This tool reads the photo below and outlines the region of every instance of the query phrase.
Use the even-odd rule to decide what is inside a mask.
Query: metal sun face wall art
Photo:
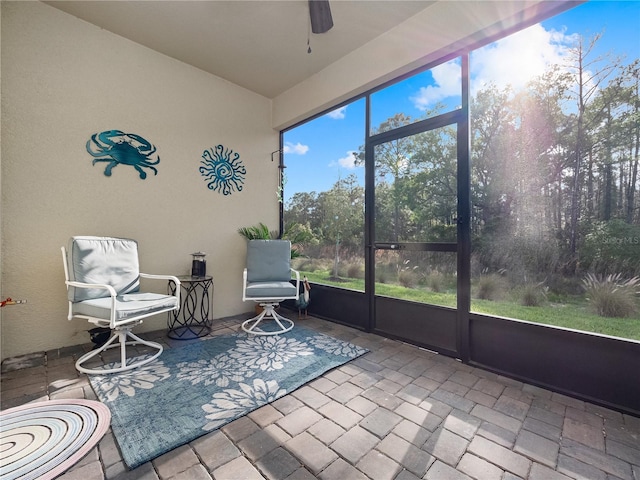
[[[201,164],[199,171],[206,181],[209,189],[228,195],[236,191],[242,191],[246,169],[239,159],[239,154],[230,149],[223,147],[223,145],[218,145],[203,152]]]
[[[119,130],[108,130],[92,135],[86,146],[87,151],[94,157],[92,164],[94,165],[98,162],[109,162],[104,171],[105,176],[111,176],[113,168],[119,165],[126,165],[133,166],[138,173],[141,179],[146,179],[147,173],[142,169],[151,169],[157,176],[157,169],[153,166],[159,164],[161,158],[157,155],[155,146],[142,137],[132,133],[125,133]]]

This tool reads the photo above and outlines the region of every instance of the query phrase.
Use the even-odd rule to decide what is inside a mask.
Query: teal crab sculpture
[[[99,162],[109,162],[104,171],[105,176],[111,176],[113,168],[119,165],[126,165],[133,166],[143,180],[147,177],[147,173],[142,169],[151,169],[157,176],[157,170],[154,166],[160,163],[160,158],[156,154],[156,149],[152,144],[142,137],[138,135],[129,133],[125,133],[119,130],[110,130],[92,135],[86,146],[87,152],[94,157],[92,164],[94,165]]]

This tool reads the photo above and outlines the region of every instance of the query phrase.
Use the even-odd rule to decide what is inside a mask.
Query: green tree
[[[413,160],[414,173],[408,178],[404,186],[403,198],[405,204],[413,213],[409,228],[409,239],[415,241],[455,241],[456,235],[457,199],[457,132],[455,126],[448,126],[417,134],[414,139],[416,145]]]
[[[509,103],[511,92],[510,88],[500,90],[494,85],[490,85],[479,91],[475,97],[471,99],[472,135],[471,163],[472,167],[472,200],[476,217],[474,221],[476,233],[490,236],[497,232],[512,231],[512,205],[514,198],[513,182],[507,177],[511,165],[509,163],[514,157],[511,142],[514,131],[514,122]]]
[[[406,178],[412,171],[412,158],[415,151],[415,143],[412,137],[405,137],[375,146],[374,153],[374,163],[376,182],[376,192],[379,185],[388,183],[394,186],[389,191],[392,201],[391,224],[392,230],[389,237],[384,237],[384,240],[396,242],[400,240],[401,235],[406,229],[406,220],[402,205],[402,185]],[[389,131],[414,122],[409,116],[399,113],[379,125],[375,132]],[[378,211],[375,217],[379,217]]]
[[[570,62],[567,66],[571,72],[574,88],[572,93],[576,103],[576,119],[575,142],[572,154],[573,158],[572,166],[573,174],[573,181],[571,187],[571,202],[569,232],[569,248],[574,261],[574,266],[577,266],[577,254],[579,238],[579,226],[584,172],[583,171],[584,156],[589,150],[589,137],[587,133],[590,125],[585,124],[585,116],[587,105],[595,96],[605,80],[611,73],[615,67],[615,63],[607,63],[603,64],[604,58],[600,56],[593,58],[594,49],[602,34],[596,34],[586,41],[582,36],[578,37],[576,44],[570,51]]]

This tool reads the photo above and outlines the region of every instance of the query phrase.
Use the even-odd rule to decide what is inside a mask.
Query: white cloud
[[[283,153],[288,154],[293,154],[304,155],[309,149],[309,147],[300,143],[295,144],[295,145],[290,142],[288,142],[284,144]]]
[[[537,24],[475,51],[472,55],[471,64],[474,91],[492,83],[501,88],[511,85],[513,89],[517,91],[525,86],[527,82],[542,74],[550,64],[566,64],[571,45],[577,40],[574,36],[551,30],[547,31],[539,24]]]
[[[430,70],[435,84],[424,87],[421,87],[417,95],[411,98],[412,101],[417,108],[422,111],[426,110],[430,106],[432,106],[439,101],[451,96],[460,96],[461,88],[461,69],[459,64],[454,61],[451,61],[440,65]]]
[[[348,151],[346,156],[338,159],[337,161],[331,162],[330,166],[337,166],[351,170],[353,170],[359,166],[355,164],[356,156],[357,152],[353,151]]]
[[[344,119],[346,115],[347,106],[344,106],[325,114],[329,117],[333,119]]]
[[[547,31],[539,23],[472,52],[470,65],[471,71],[473,95],[491,82],[501,89],[510,84],[515,91],[523,88],[529,81],[543,73],[550,64],[566,64],[570,47],[576,43],[576,35],[570,35],[552,30]],[[453,60],[430,70],[435,84],[419,88],[418,94],[410,98],[416,108],[423,111],[438,102],[454,95],[459,96],[461,88],[460,77],[460,66]]]

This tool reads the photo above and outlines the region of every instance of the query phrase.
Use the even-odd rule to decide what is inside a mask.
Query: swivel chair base
[[[280,304],[276,303],[260,303],[264,310],[258,315],[242,323],[242,329],[249,334],[260,335],[276,335],[288,332],[294,327],[294,322],[291,320],[277,313],[274,309]],[[272,320],[275,325],[273,329],[264,330],[258,326],[264,320]]]
[[[83,355],[76,361],[75,366],[78,371],[88,374],[106,374],[127,371],[148,364],[157,358],[163,351],[163,347],[158,343],[145,340],[142,339],[131,332],[133,325],[122,328],[117,328],[109,340],[102,346]],[[82,364],[109,349],[120,347],[120,359],[119,366],[107,369],[98,367],[93,369],[84,367]],[[126,358],[126,345],[138,345],[145,345],[158,351],[150,357],[133,363],[126,363],[131,360]],[[127,337],[131,337],[132,341],[127,341]],[[115,343],[116,339],[119,342]]]

